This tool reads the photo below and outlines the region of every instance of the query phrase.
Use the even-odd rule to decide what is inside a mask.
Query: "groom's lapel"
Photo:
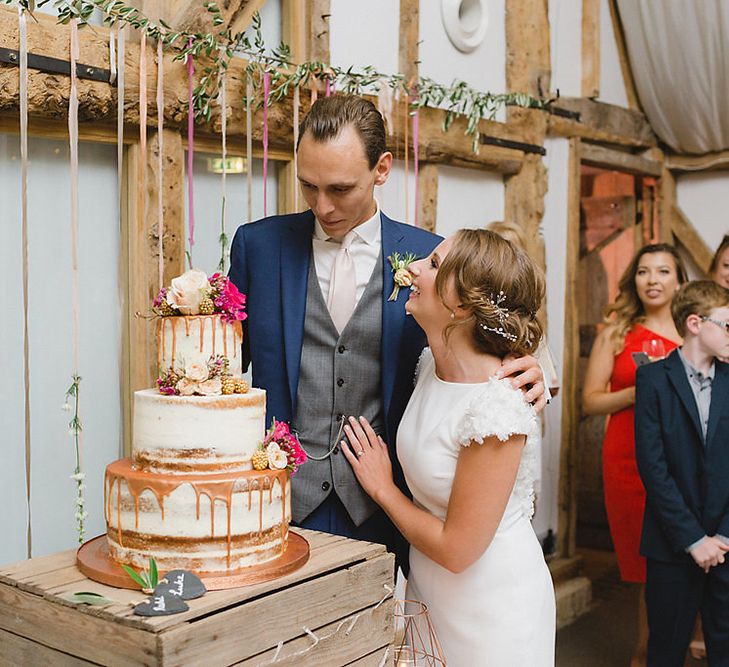
[[[281,241],[281,260],[280,265],[282,297],[281,303],[284,341],[285,361],[293,415],[298,384],[307,296],[308,275],[311,253],[311,242],[315,217],[310,210],[292,220],[284,231]]]
[[[381,229],[383,265],[382,325],[381,369],[384,415],[388,414],[397,371],[401,336],[406,314],[404,305],[409,295],[409,289],[401,289],[396,301],[388,301],[394,286],[393,273],[389,258],[395,251],[401,255],[407,254],[408,250],[405,246],[405,235],[399,226],[381,213]]]

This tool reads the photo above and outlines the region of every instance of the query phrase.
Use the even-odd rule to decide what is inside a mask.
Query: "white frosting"
[[[161,370],[173,367],[183,368],[188,363],[201,359],[205,361],[212,355],[224,355],[230,360],[230,373],[238,377],[242,374],[241,357],[241,345],[242,339],[240,322],[223,322],[220,314],[210,315],[160,317],[157,321],[158,364]]]
[[[132,457],[147,472],[195,472],[196,465],[200,471],[214,463],[216,472],[232,468],[243,470],[251,468],[250,460],[265,433],[265,391],[253,388],[248,393],[217,396],[164,396],[155,389],[135,391]],[[179,469],[180,462],[186,464],[187,470]]]
[[[143,549],[125,544],[125,535],[142,535],[149,541],[157,564],[162,570],[180,567],[213,572],[237,569],[278,558],[283,550],[282,541],[287,539],[288,524],[291,519],[290,496],[290,482],[287,477],[285,494],[278,480],[274,480],[272,492],[265,488],[262,493],[256,488],[249,493],[244,482],[237,483],[232,494],[230,506],[231,554],[228,566],[228,504],[219,498],[213,503],[203,491],[200,495],[198,519],[198,497],[193,482],[184,481],[163,499],[164,520],[158,499],[151,490],[144,490],[139,496],[138,513],[135,507],[135,501],[124,480],[119,485],[115,480],[108,489],[108,542],[112,554],[117,560],[147,568],[150,549]],[[164,538],[187,538],[184,546],[164,543]],[[121,546],[118,541],[119,523],[122,529]],[[121,512],[118,506],[119,486],[121,497]],[[242,536],[247,536],[243,543],[235,543]],[[210,508],[214,506],[214,523]],[[219,538],[215,542],[209,541],[211,537]],[[160,538],[160,543],[155,545],[155,538]]]

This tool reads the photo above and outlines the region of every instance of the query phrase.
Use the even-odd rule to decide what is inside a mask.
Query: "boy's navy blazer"
[[[252,363],[253,385],[267,390],[267,424],[274,418],[291,422],[295,414],[307,295],[308,274],[312,253],[314,214],[310,210],[303,213],[272,217],[239,226],[232,243],[230,279],[247,298],[246,306],[247,318],[244,322],[243,361],[244,370]],[[409,289],[400,289],[397,301],[387,301],[394,285],[392,269],[387,258],[396,252],[402,255],[413,253],[420,257],[427,256],[440,241],[440,237],[418,228],[391,220],[381,213],[381,250],[383,258],[383,279],[381,361],[383,413],[386,417],[387,440],[393,448],[397,426],[412,391],[414,374],[419,356],[425,344],[425,335],[412,317],[406,315],[404,306],[409,294]]]
[[[691,558],[684,550],[706,535],[718,534],[729,537],[729,365],[716,360],[711,392],[711,404],[706,438],[704,439],[696,402],[678,351],[674,350],[666,359],[638,368],[636,377],[635,432],[637,464],[647,493],[640,552],[649,558],[669,562],[681,562]]]

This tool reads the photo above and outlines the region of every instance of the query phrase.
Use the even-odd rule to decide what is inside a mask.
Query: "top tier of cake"
[[[189,363],[199,360],[207,360],[212,356],[221,355],[229,359],[229,372],[237,377],[242,374],[241,356],[242,329],[240,321],[224,322],[220,313],[209,315],[171,316],[157,318],[156,332],[158,355],[158,367],[162,371],[172,368],[183,368]]]

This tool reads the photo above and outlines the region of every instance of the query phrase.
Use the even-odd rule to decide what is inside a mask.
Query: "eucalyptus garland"
[[[175,52],[175,60],[184,62],[188,55],[205,58],[199,81],[193,92],[194,114],[199,121],[209,121],[222,77],[234,56],[247,58],[246,74],[251,76],[256,91],[262,90],[263,73],[269,73],[271,86],[269,104],[281,101],[296,87],[309,85],[312,80],[328,82],[344,93],[357,94],[376,94],[382,86],[388,86],[409,101],[411,114],[424,107],[437,107],[446,111],[442,130],[446,131],[459,114],[467,119],[466,134],[474,137],[474,151],[478,151],[478,123],[482,118],[493,119],[497,110],[504,106],[546,109],[551,101],[538,99],[524,93],[497,94],[478,91],[459,79],[447,86],[422,76],[408,80],[403,74],[384,74],[369,65],[356,72],[351,66],[345,69],[318,61],[292,63],[290,47],[284,43],[268,51],[262,36],[260,15],[255,12],[249,30],[232,34],[216,2],[206,1],[202,5],[211,16],[213,28],[221,28],[213,33],[194,32],[175,29],[162,19],[156,23],[147,18],[142,11],[119,0],[0,0],[4,4],[18,4],[32,14],[35,8],[52,2],[58,11],[58,23],[66,24],[76,18],[80,27],[86,24],[96,9],[100,10],[106,25],[127,24],[156,40],[161,40],[164,48]],[[259,93],[257,105],[263,104]]]

